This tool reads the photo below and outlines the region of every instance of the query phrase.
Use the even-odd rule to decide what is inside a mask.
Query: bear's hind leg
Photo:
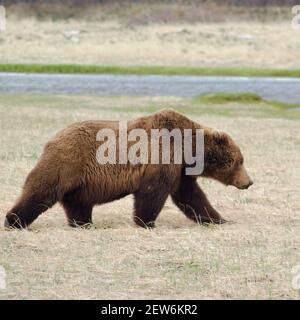
[[[41,159],[33,170],[29,174],[26,179],[21,196],[11,210],[7,213],[5,221],[5,227],[10,228],[25,228],[28,226],[42,213],[53,206],[58,201],[59,187],[59,180],[58,167],[54,162],[50,162],[47,158]]]
[[[14,228],[19,229],[28,227],[40,214],[44,212],[55,204],[56,200],[52,197],[43,195],[40,193],[35,193],[28,195],[23,193],[21,197],[13,208],[7,213],[5,221],[5,228]]]
[[[173,194],[171,196],[173,201],[178,208],[190,219],[196,222],[201,223],[208,223],[221,224],[227,222],[221,216],[212,206],[208,200],[205,194],[197,183],[196,179],[191,177],[183,176],[178,190]]]

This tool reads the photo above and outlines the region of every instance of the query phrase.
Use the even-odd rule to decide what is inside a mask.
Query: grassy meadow
[[[300,292],[292,288],[292,267],[300,263],[300,169],[298,165],[300,154],[300,113],[288,107],[274,105],[250,96],[243,101],[235,101],[234,97],[214,100],[210,97],[190,99],[171,97],[109,97],[23,94],[0,94],[0,263],[7,271],[7,289],[0,291],[0,299],[193,299],[238,299],[277,299],[281,298],[298,299]],[[172,107],[201,123],[228,132],[239,144],[245,156],[247,169],[254,180],[254,185],[246,191],[224,186],[214,181],[203,179],[198,179],[213,204],[225,218],[234,222],[220,226],[201,226],[188,221],[169,200],[158,218],[156,230],[146,230],[138,228],[132,222],[132,197],[94,208],[94,227],[89,230],[68,228],[62,207],[57,205],[38,218],[27,231],[6,231],[3,227],[5,212],[9,210],[21,190],[24,179],[36,162],[44,145],[56,132],[72,122],[90,119],[130,119],[166,107]]]

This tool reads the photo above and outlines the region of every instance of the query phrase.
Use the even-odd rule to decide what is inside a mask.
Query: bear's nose
[[[253,181],[251,180],[249,180],[248,184],[243,185],[239,186],[237,186],[237,188],[242,189],[248,189],[252,184],[253,186]]]
[[[252,184],[253,186],[253,182],[251,179],[248,184],[248,185],[245,186],[245,189],[248,189]]]

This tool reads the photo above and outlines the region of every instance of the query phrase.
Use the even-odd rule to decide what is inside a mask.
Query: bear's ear
[[[217,131],[216,131],[214,132],[213,133],[213,140],[216,144],[221,145],[227,145],[229,140],[228,141],[228,137],[225,133]]]

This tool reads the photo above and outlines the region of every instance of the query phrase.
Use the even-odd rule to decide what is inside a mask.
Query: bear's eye
[[[241,166],[242,164],[241,165],[241,160],[237,159],[236,158],[233,162],[233,166],[232,164],[233,171],[234,170]]]

